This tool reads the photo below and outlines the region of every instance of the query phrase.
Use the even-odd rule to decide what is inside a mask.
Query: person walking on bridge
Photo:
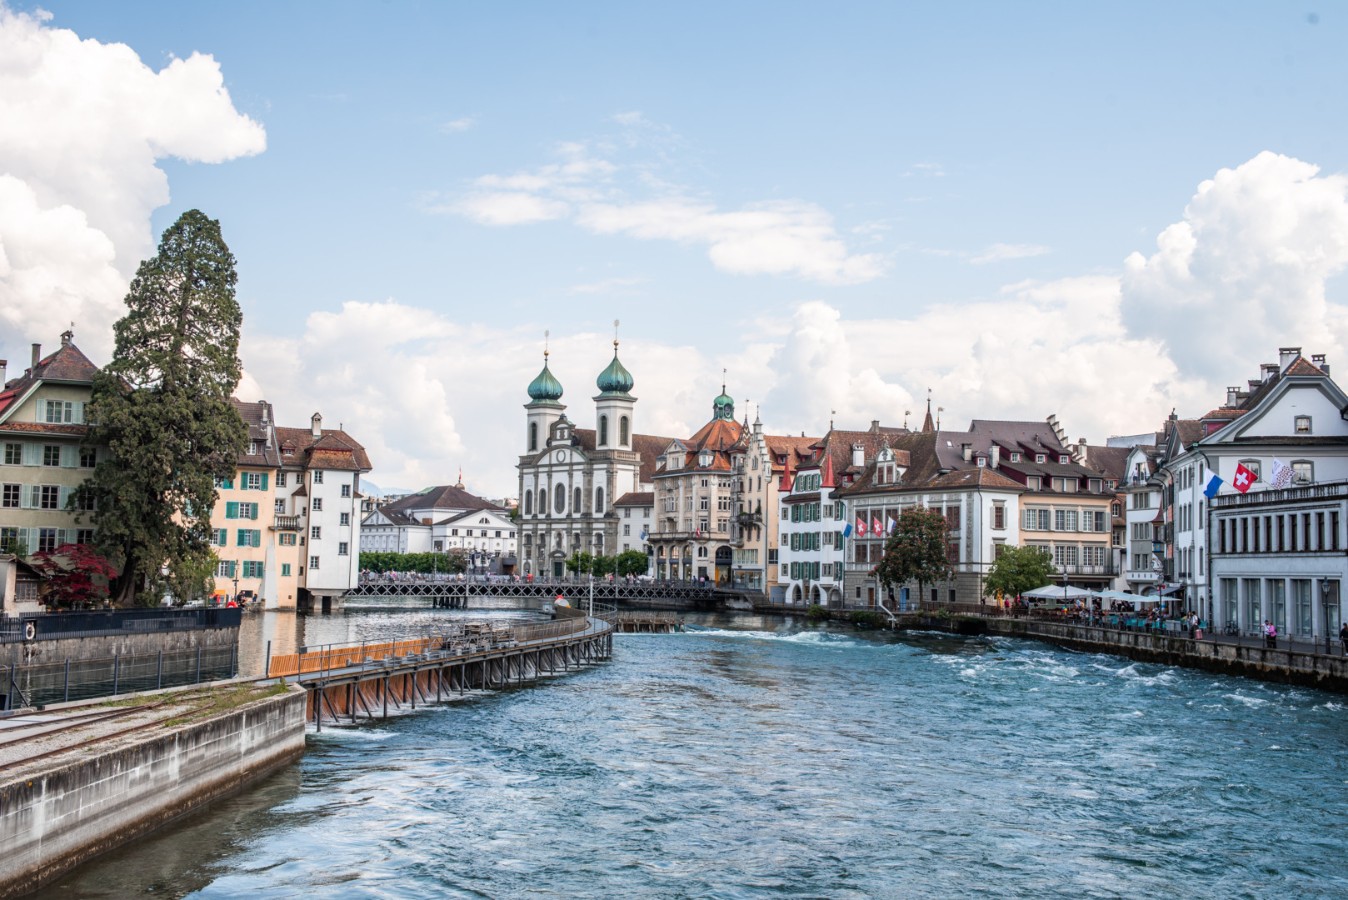
[[[1341,651],[1343,655],[1348,655],[1348,622],[1344,622],[1339,631],[1339,636],[1341,644]]]

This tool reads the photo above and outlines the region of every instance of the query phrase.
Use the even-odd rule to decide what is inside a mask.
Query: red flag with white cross
[[[1246,493],[1258,478],[1254,472],[1242,464],[1238,464],[1231,482],[1232,486],[1241,493]]]

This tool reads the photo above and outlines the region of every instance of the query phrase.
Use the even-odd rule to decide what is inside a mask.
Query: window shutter
[[[32,509],[39,508],[40,502],[40,487],[37,485],[31,485],[28,494],[28,502],[25,508]],[[31,544],[30,546],[30,553],[35,549]]]
[[[239,516],[239,505],[237,501],[227,501],[226,506],[226,519],[237,519]]]
[[[67,486],[60,486],[58,494],[58,507],[62,510],[66,509],[70,494],[72,489]]]
[[[47,406],[47,400],[40,399],[35,402],[35,409],[36,421],[40,423],[46,422]]]
[[[265,491],[268,490],[268,480],[269,478],[268,473],[261,473],[261,490]]]

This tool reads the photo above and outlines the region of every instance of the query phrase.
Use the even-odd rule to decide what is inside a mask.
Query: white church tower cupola
[[[596,382],[601,393],[594,398],[596,405],[596,449],[632,450],[635,398],[630,393],[634,385],[634,379],[618,358],[618,341],[615,336],[613,360],[599,375]]]
[[[549,351],[545,347],[543,368],[537,377],[528,385],[528,394],[532,401],[524,406],[527,411],[527,428],[526,445],[528,453],[537,453],[545,448],[552,426],[565,410],[565,406],[559,402],[563,392],[562,386],[550,371],[548,364]]]

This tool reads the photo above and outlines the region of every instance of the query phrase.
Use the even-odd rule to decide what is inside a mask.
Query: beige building
[[[71,494],[92,474],[100,453],[81,446],[86,434],[85,409],[92,396],[92,382],[98,368],[73,344],[73,332],[62,333],[60,346],[54,353],[43,358],[40,344],[33,344],[31,365],[19,377],[6,382],[7,363],[0,360],[0,489],[0,553],[22,548],[30,554],[53,549],[64,543],[92,543],[93,525],[77,522],[77,513],[66,509]]]

